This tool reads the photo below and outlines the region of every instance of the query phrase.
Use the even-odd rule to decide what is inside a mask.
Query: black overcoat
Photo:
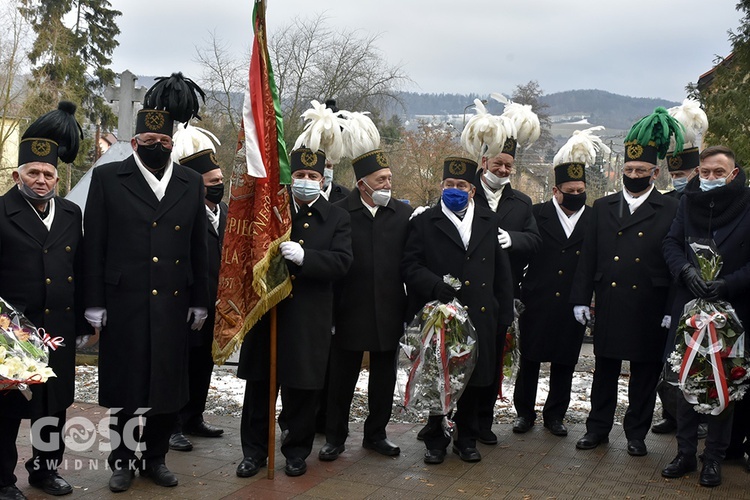
[[[470,386],[489,386],[497,376],[496,369],[497,349],[503,349],[496,341],[505,337],[498,335],[500,327],[507,327],[513,320],[513,289],[507,252],[501,249],[497,239],[498,219],[490,210],[476,205],[468,249],[465,249],[455,225],[447,218],[438,204],[411,220],[402,265],[402,270],[408,293],[408,306],[407,313],[411,319],[428,302],[437,298],[434,294],[435,286],[443,280],[443,276],[449,274],[461,281],[462,287],[458,294],[459,300],[468,308],[469,316],[477,332],[479,340],[477,364],[470,380]]]
[[[213,226],[207,218],[207,230],[208,272],[208,287],[209,299],[208,316],[202,328],[193,334],[189,334],[190,346],[210,346],[213,341],[213,332],[215,324],[216,303],[218,292],[218,286],[219,276],[222,254],[222,246],[226,224],[228,207],[223,201],[218,204],[219,210],[219,219],[218,232]]]
[[[208,307],[208,268],[203,178],[194,171],[177,164],[172,165],[172,175],[162,201],[157,199],[131,156],[123,161],[103,165],[93,170],[85,213],[85,307],[105,307],[107,312],[107,325],[101,330],[99,357],[99,404],[105,407],[124,408],[124,412],[132,414],[139,408],[151,408],[151,414],[178,412],[188,399],[187,370],[188,329],[186,325],[189,307]]]
[[[336,205],[346,210],[351,217],[353,263],[345,277],[337,282],[335,288],[335,322],[336,331],[333,341],[341,349],[356,351],[391,351],[397,349],[399,339],[403,333],[406,307],[406,296],[400,269],[412,207],[392,198],[385,207],[379,207],[374,218],[369,210],[362,203],[359,190],[351,191],[347,198]]]
[[[350,190],[343,186],[337,183],[332,182],[331,189],[328,200],[330,203],[334,204],[346,199],[350,192]]]
[[[578,221],[573,232],[567,237],[559,220],[553,201],[533,205],[533,212],[543,241],[539,252],[531,256],[528,268],[522,282],[521,300],[525,306],[525,311],[520,317],[520,349],[523,356],[537,362],[551,362],[567,365],[575,365],[578,359],[583,338],[585,327],[576,321],[572,314],[568,300],[585,233],[591,217],[591,208],[585,208]]]
[[[689,218],[690,207],[689,198],[682,196],[677,215],[663,244],[664,255],[672,275],[678,278],[682,268],[688,263],[695,264],[688,256],[691,251],[686,243],[688,238],[713,238],[722,259],[722,267],[717,277],[726,281],[728,295],[726,299],[734,308],[746,331],[750,330],[750,206],[746,207],[734,220],[714,231],[712,235],[708,233],[707,227],[701,227]],[[666,356],[673,350],[675,342],[675,332],[685,304],[694,298],[684,285],[681,279],[675,279],[675,297],[672,309],[672,318],[669,338],[665,352]]]
[[[333,318],[333,283],[345,275],[352,261],[350,217],[346,211],[331,204],[321,196],[310,206],[304,206],[292,216],[291,241],[298,241],[305,251],[302,267],[286,260],[291,277],[293,289],[290,295],[279,303],[277,310],[278,321],[277,330],[278,353],[277,358],[277,380],[280,385],[299,389],[318,390],[323,388],[330,349]],[[267,380],[269,376],[269,323],[267,314],[248,332],[241,349],[238,373],[239,378],[256,381]]]
[[[660,362],[668,332],[660,326],[664,315],[668,313],[668,299],[671,277],[661,251],[661,246],[675,215],[678,202],[673,198],[664,196],[654,189],[641,206],[631,215],[621,191],[594,201],[591,218],[584,241],[569,300],[572,305],[589,305],[594,292],[596,303],[596,328],[594,338],[594,355],[608,358],[644,362]]]
[[[507,184],[504,188],[496,210],[500,227],[510,234],[512,246],[508,249],[516,296],[519,296],[520,289],[519,285],[523,276],[523,272],[531,256],[538,251],[542,243],[536,221],[532,212],[532,202],[528,196]],[[489,205],[481,181],[483,170],[479,169],[476,174],[474,184],[476,188],[475,203],[479,206],[489,209]]]
[[[55,197],[55,216],[49,231],[15,185],[0,200],[0,296],[20,311],[38,328],[43,328],[52,337],[63,337],[65,346],[49,352],[49,365],[57,375],[44,384],[32,385],[33,398],[28,402],[18,390],[0,391],[0,415],[23,418],[37,417],[54,414],[66,409],[73,402],[74,392],[76,336],[93,333],[84,321],[79,281],[82,275],[82,231],[81,210],[77,205],[60,197]]]

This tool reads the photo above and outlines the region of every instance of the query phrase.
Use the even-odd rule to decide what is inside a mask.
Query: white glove
[[[80,348],[84,346],[89,342],[91,335],[81,335],[83,336],[78,336],[76,339],[76,348]]]
[[[498,228],[498,242],[502,249],[506,249],[510,248],[512,244],[511,239],[509,233],[501,228]]]
[[[411,214],[409,218],[409,220],[410,220],[417,216],[421,214],[429,208],[431,208],[428,206],[420,206],[416,208],[415,208],[413,212]]]
[[[671,327],[671,315],[665,315],[662,320],[661,325],[661,327],[668,329]]]
[[[591,314],[589,306],[578,305],[573,307],[573,313],[576,320],[580,323],[585,326],[587,322],[591,320]]]
[[[301,245],[296,242],[289,241],[280,243],[280,250],[283,257],[288,260],[300,266],[303,265],[304,257],[304,251]]]
[[[100,328],[106,326],[107,314],[106,309],[101,307],[91,307],[85,309],[84,316],[87,321],[92,327],[96,328]]]
[[[202,327],[207,317],[208,313],[207,308],[199,307],[190,307],[188,311],[187,321],[190,321],[191,316],[193,316],[193,322],[191,326],[191,330],[200,330]]]

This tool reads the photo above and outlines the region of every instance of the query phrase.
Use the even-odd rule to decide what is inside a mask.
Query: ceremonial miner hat
[[[388,159],[380,148],[380,134],[375,124],[369,116],[369,112],[354,112],[346,110],[340,110],[338,116],[342,118],[342,136],[344,147],[344,156],[352,159],[352,164],[356,179],[360,179],[383,168],[390,168]]]
[[[187,123],[194,117],[200,119],[199,113],[199,96],[205,103],[205,94],[200,87],[191,80],[183,77],[182,73],[174,73],[169,77],[159,77],[154,84],[147,92],[144,98],[143,107],[137,114],[136,121],[136,134],[147,133],[158,133],[172,137],[174,122]]]
[[[633,125],[625,139],[625,162],[634,161],[642,161],[656,165],[658,159],[664,158],[670,145],[670,139],[674,135],[674,151],[679,153],[683,148],[683,137],[682,126],[668,112],[665,107],[657,107],[653,113],[641,119]]]
[[[323,151],[319,150],[317,152],[305,147],[292,150],[290,157],[290,163],[291,173],[300,170],[313,170],[323,175],[325,166],[326,155]]]
[[[73,102],[61,101],[56,110],[48,112],[33,122],[23,134],[19,147],[18,166],[33,162],[41,162],[50,164],[56,167],[58,162],[58,158],[67,163],[72,162],[77,155],[82,135],[82,129],[75,119],[74,115],[77,108]]]
[[[179,163],[182,165],[192,169],[201,174],[203,174],[219,168],[220,166],[215,154],[211,149],[207,149],[181,159]]]
[[[515,138],[517,130],[514,122],[506,116],[496,116],[489,113],[481,100],[475,99],[475,115],[470,118],[461,134],[461,143],[466,152],[472,157],[478,159],[482,157],[492,158],[505,151],[506,144],[513,149],[515,155]]]
[[[532,111],[532,106],[509,101],[501,94],[493,93],[492,97],[500,102],[505,102],[504,112],[501,114],[511,120],[514,124],[516,133],[507,139],[504,144],[502,152],[510,155],[515,158],[516,152],[519,145],[524,148],[528,148],[532,144],[538,139],[541,133],[541,126],[537,114]]]
[[[673,117],[681,124],[684,137],[684,146],[692,146],[686,147],[681,152],[675,153],[675,141],[673,137],[670,143],[669,151],[666,156],[667,166],[669,171],[692,170],[699,166],[700,161],[699,156],[699,148],[701,144],[702,138],[708,128],[708,122],[706,114],[701,108],[698,101],[686,98],[680,106],[673,107],[668,110],[669,114]]]
[[[383,151],[379,149],[376,149],[363,154],[352,160],[352,164],[355,174],[356,179],[358,180],[381,169],[390,167],[388,159]]]
[[[186,126],[180,122],[173,137],[173,145],[171,157],[174,162],[189,167],[201,174],[220,168],[215,152],[214,142],[219,145],[221,144],[217,137],[209,131],[199,127],[191,126]]]
[[[475,174],[478,166],[477,162],[470,159],[453,156],[444,158],[443,176],[443,180],[450,178],[453,179],[461,179],[473,184],[475,178]]]
[[[343,154],[343,145],[341,120],[332,109],[314,99],[311,103],[312,107],[304,112],[301,116],[306,121],[304,129],[295,142],[293,150],[306,148],[312,151],[323,151],[326,158],[333,164],[338,164]]]
[[[606,154],[610,152],[610,148],[605,145],[599,137],[592,133],[604,129],[602,125],[579,131],[575,131],[569,140],[562,146],[553,159],[555,182],[556,186],[568,181],[581,181],[586,182],[585,173],[586,167],[594,164],[597,154]]]

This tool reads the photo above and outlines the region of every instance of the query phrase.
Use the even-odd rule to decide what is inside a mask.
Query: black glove
[[[705,299],[709,301],[716,301],[727,298],[727,286],[725,280],[721,279],[720,280],[710,281],[706,283],[708,289],[708,293]]]
[[[691,293],[698,298],[707,299],[709,292],[708,286],[701,276],[698,270],[694,266],[687,264],[682,269],[680,275],[683,282]]]
[[[434,287],[433,294],[436,299],[443,303],[448,303],[452,301],[457,295],[456,290],[451,286],[444,282],[440,282]]]

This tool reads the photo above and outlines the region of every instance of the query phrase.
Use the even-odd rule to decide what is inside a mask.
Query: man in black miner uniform
[[[99,404],[108,408],[122,408],[111,427],[123,440],[109,455],[109,465],[113,472],[109,485],[112,492],[124,491],[129,488],[136,469],[160,486],[176,486],[177,479],[166,466],[165,458],[178,413],[188,400],[188,356],[190,331],[185,327],[190,321],[192,330],[199,330],[208,315],[208,266],[206,232],[205,190],[202,177],[193,170],[173,163],[170,159],[174,121],[188,122],[198,111],[197,87],[179,73],[167,78],[162,78],[145,94],[144,108],[137,113],[136,136],[130,139],[134,154],[122,161],[100,166],[93,170],[85,213],[86,319],[96,328],[101,327],[99,359]],[[145,410],[146,422],[140,439],[147,445],[140,459],[136,458],[132,437],[122,435],[130,419]]]
[[[369,352],[369,383],[368,388],[369,416],[365,422],[363,446],[385,455],[397,455],[401,450],[387,439],[386,427],[391,415],[396,375],[396,356],[405,316],[406,297],[399,267],[402,259],[411,207],[391,197],[391,171],[385,154],[379,149],[355,158],[352,163],[357,180],[357,189],[337,205],[349,213],[352,223],[352,249],[354,260],[348,274],[336,284],[334,309],[335,327],[329,369],[329,388],[327,406],[326,443],[318,454],[321,460],[335,460],[344,449],[347,433],[350,407],[365,350]]]
[[[215,317],[215,307],[209,307],[207,319],[200,330],[190,335],[189,366],[188,370],[189,386],[189,400],[179,413],[178,425],[170,438],[170,449],[189,452],[193,446],[184,434],[206,437],[218,437],[223,434],[223,430],[205,422],[203,417],[213,369],[212,346]],[[215,304],[218,290],[218,283],[221,260],[221,251],[227,215],[227,206],[222,200],[224,193],[223,175],[215,154],[210,148],[178,160],[180,164],[194,170],[202,175],[206,191],[204,199],[207,219],[208,271],[209,304]]]
[[[73,116],[77,106],[69,102],[61,102],[58,109],[42,116],[29,126],[19,145],[18,168],[12,174],[15,184],[0,200],[0,296],[21,312],[38,328],[43,328],[51,337],[62,337],[65,344],[49,351],[49,364],[56,374],[45,383],[31,385],[32,398],[28,401],[18,389],[0,391],[0,499],[21,499],[26,498],[16,486],[14,471],[18,461],[16,442],[21,419],[30,418],[33,429],[43,417],[52,418],[52,422],[44,423],[32,440],[32,455],[26,463],[29,484],[51,495],[65,495],[72,491],[71,485],[57,474],[65,448],[63,428],[66,421],[66,410],[74,400],[75,345],[86,343],[90,329],[84,321],[79,282],[82,269],[82,216],[79,206],[55,195],[58,158],[71,163],[77,155],[81,131]],[[38,440],[54,449],[43,451]]]
[[[514,391],[514,405],[518,416],[512,430],[517,433],[527,432],[534,424],[536,413],[534,409],[541,362],[551,362],[548,396],[543,409],[544,426],[554,435],[567,436],[567,429],[563,422],[569,404],[574,369],[579,356],[585,328],[572,317],[568,300],[586,229],[592,213],[585,205],[586,195],[585,162],[565,162],[554,166],[555,183],[552,200],[532,206],[542,240],[541,250],[532,256],[522,283],[521,299],[526,309],[520,317],[520,363]]]
[[[628,441],[627,450],[631,456],[647,455],[647,449],[644,440],[651,424],[656,396],[655,390],[663,365],[662,358],[667,332],[664,327],[671,276],[661,253],[661,242],[667,233],[676,212],[677,200],[661,195],[653,184],[660,171],[656,164],[658,155],[662,154],[648,134],[644,134],[626,142],[623,184],[623,191],[595,200],[574,279],[570,299],[576,319],[583,325],[589,320],[592,294],[596,294],[596,334],[594,338],[595,370],[591,393],[591,410],[586,422],[587,432],[575,445],[580,449],[591,449],[608,441],[608,435],[613,425],[617,399],[617,388],[622,360],[630,360],[630,375],[628,393],[628,408],[624,418],[623,427]],[[679,127],[663,108],[657,108],[655,113],[639,121],[631,130],[631,135],[645,121],[658,124],[671,119],[679,134]],[[655,125],[652,136],[662,135]]]
[[[747,243],[750,232],[750,195],[744,172],[736,166],[732,150],[723,146],[712,146],[703,150],[700,155],[699,176],[688,183],[673,224],[663,243],[664,256],[677,283],[677,291],[672,310],[672,325],[666,353],[673,351],[677,324],[686,303],[694,298],[702,298],[710,301],[725,300],[730,302],[745,328],[750,324],[750,247]],[[708,431],[702,456],[703,465],[699,480],[700,485],[711,487],[721,484],[721,462],[730,443],[734,416],[735,425],[747,426],[747,414],[741,416],[736,412],[748,409],[744,400],[731,403],[719,416],[707,415]],[[679,397],[677,411],[677,456],[662,472],[663,477],[676,478],[696,470],[697,430],[700,416],[683,397]],[[716,281],[704,282],[687,246],[692,239],[713,239],[722,258],[722,266]]]
[[[510,186],[510,179],[514,166],[517,144],[515,138],[508,138],[504,144],[502,152],[492,158],[482,157],[482,168],[477,172],[473,181],[476,188],[475,202],[479,206],[487,208],[498,214],[502,247],[508,250],[513,280],[515,298],[520,298],[520,283],[523,275],[523,271],[532,255],[538,251],[542,242],[532,210],[531,198]],[[497,438],[491,429],[494,418],[494,409],[498,396],[502,366],[502,347],[497,354],[495,379],[492,385],[482,389],[480,397],[479,410],[480,442],[487,444],[497,444]],[[504,345],[506,331],[498,331],[500,345]]]
[[[474,462],[482,459],[475,445],[479,431],[477,419],[478,391],[493,383],[496,366],[497,350],[503,347],[498,342],[498,330],[511,322],[513,315],[513,293],[508,255],[498,240],[498,219],[492,212],[473,201],[476,188],[472,185],[476,162],[462,158],[450,157],[445,159],[442,186],[443,191],[440,203],[411,220],[401,268],[408,294],[408,316],[412,317],[430,300],[448,302],[456,297],[466,306],[478,337],[478,353],[477,364],[467,385],[457,404],[455,419],[456,429],[453,450],[463,461]],[[425,429],[423,436],[427,450],[424,459],[425,463],[434,464],[443,462],[450,439],[443,429],[441,416],[431,416]],[[462,287],[458,292],[442,280],[445,275],[450,275],[460,280]]]
[[[325,157],[325,153],[300,147],[291,153],[292,187],[292,227],[290,241],[280,244],[281,253],[287,261],[293,287],[291,294],[278,305],[278,350],[277,375],[288,433],[283,440],[280,450],[286,458],[285,473],[290,476],[303,475],[307,469],[305,460],[311,452],[315,434],[315,414],[324,382],[330,349],[333,306],[333,283],[345,275],[352,261],[350,217],[346,211],[332,205],[320,195]],[[239,477],[253,477],[266,463],[268,452],[269,350],[270,319],[267,313],[248,333],[241,348],[238,376],[247,380],[241,425],[243,459],[236,469]]]

